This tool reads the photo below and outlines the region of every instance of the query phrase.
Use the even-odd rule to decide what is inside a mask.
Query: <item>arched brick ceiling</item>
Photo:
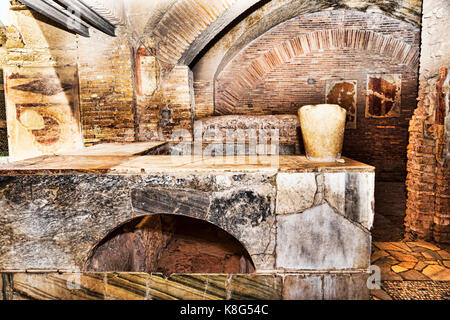
[[[215,107],[217,112],[221,114],[228,114],[233,111],[233,107],[237,104],[242,94],[247,90],[252,88],[270,72],[278,66],[282,65],[294,58],[316,51],[343,49],[349,48],[355,50],[371,52],[371,54],[388,57],[394,61],[407,66],[413,70],[417,70],[419,61],[419,53],[417,49],[403,41],[395,38],[389,35],[385,35],[367,30],[361,30],[353,28],[342,28],[317,31],[301,35],[282,42],[273,47],[270,51],[264,52],[250,63],[246,69],[236,75],[232,80],[220,86],[227,88],[216,93]]]
[[[298,16],[316,12],[342,9],[355,10],[366,12],[378,12],[390,17],[407,22],[416,27],[420,26],[421,22],[421,12],[422,0],[387,0],[383,1],[377,0],[308,0],[285,0],[284,3],[271,10],[256,19],[257,21],[250,26],[233,44],[227,51],[219,65],[216,72],[216,77],[234,57],[238,53],[249,43],[274,27],[286,21]]]
[[[157,44],[159,57],[163,61],[174,64],[179,63],[182,58],[183,62],[191,60],[195,57],[185,53],[190,46],[199,47],[194,51],[199,51],[203,48],[201,44],[208,42],[230,22],[258,0],[250,0],[246,1],[240,0],[178,0],[172,4],[165,14],[161,18],[152,31],[154,39]]]
[[[248,30],[230,49],[224,59],[220,69],[238,52],[248,43],[274,26],[280,23],[302,14],[334,9],[355,9],[363,11],[380,11],[387,15],[416,25],[420,25],[421,0],[303,0],[196,0],[178,0],[172,4],[152,30],[153,36],[158,44],[160,58],[168,63],[189,65],[208,43],[218,35],[226,26],[230,24],[240,15],[256,4],[266,5],[272,5],[272,10],[262,10],[262,15],[255,18],[255,22]]]

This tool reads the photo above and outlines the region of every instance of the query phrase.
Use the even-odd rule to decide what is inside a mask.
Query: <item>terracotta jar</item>
[[[319,104],[317,105],[306,105],[300,108],[298,112],[307,159],[311,161],[328,162],[333,162],[341,157],[346,118],[346,110],[338,105],[328,104]]]

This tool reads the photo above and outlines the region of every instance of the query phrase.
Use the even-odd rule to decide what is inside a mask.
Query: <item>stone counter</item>
[[[99,174],[125,174],[196,173],[202,174],[215,173],[240,173],[317,172],[321,171],[332,172],[374,172],[375,168],[357,161],[343,157],[341,162],[312,162],[307,160],[305,156],[291,155],[269,156],[241,156],[215,157],[189,156],[153,155],[144,156],[118,155],[55,155],[53,156],[44,156],[0,165],[0,175],[40,175],[88,173]]]
[[[344,163],[308,163],[302,156],[281,156],[276,165],[265,157],[236,157],[218,165],[213,158],[179,157],[175,162],[164,156],[135,157],[90,157],[59,157],[48,157],[9,164],[0,169],[0,255],[0,272],[71,272],[83,270],[86,262],[95,246],[113,230],[134,218],[154,214],[168,214],[183,215],[207,221],[225,230],[241,242],[250,254],[258,274],[293,274],[301,275],[316,274],[320,277],[331,274],[344,275],[356,274],[362,276],[366,275],[370,264],[371,242],[370,230],[372,226],[374,211],[374,168],[346,158]]]

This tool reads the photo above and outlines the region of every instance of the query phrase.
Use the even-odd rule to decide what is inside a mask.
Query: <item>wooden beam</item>
[[[46,0],[18,0],[23,4],[41,14],[61,24],[67,28],[77,33],[86,37],[89,37],[89,27],[74,15],[68,14],[66,10],[60,6],[53,2]]]
[[[79,16],[93,27],[111,36],[115,36],[115,26],[95,11],[88,7],[83,1],[77,0],[57,0],[61,3],[67,7],[67,10],[71,10],[78,16]]]

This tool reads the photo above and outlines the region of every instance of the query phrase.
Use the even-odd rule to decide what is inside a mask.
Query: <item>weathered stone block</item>
[[[322,276],[320,275],[290,275],[285,277],[284,281],[283,296],[283,300],[319,300],[323,299]]]
[[[146,299],[147,295],[147,285],[150,278],[150,274],[144,273],[106,273],[106,299],[123,300],[141,300]]]
[[[0,300],[11,300],[13,299],[12,282],[12,278],[13,278],[12,274],[3,273],[1,274],[0,275]]]
[[[156,188],[149,187],[141,189],[139,188],[132,190],[131,195],[133,208],[143,212],[155,214],[177,214],[184,215],[200,219],[205,219],[209,209],[210,201],[209,195],[208,193],[192,189],[178,189]]]
[[[231,300],[281,300],[282,296],[282,281],[281,277],[274,275],[233,275],[231,281]]]
[[[222,300],[227,299],[227,287],[228,283],[229,275],[221,274],[207,274],[207,284],[206,289],[204,293],[204,300]]]
[[[301,212],[313,206],[315,195],[317,191],[316,177],[314,173],[279,173],[277,176],[277,199],[276,210],[277,214],[288,214]]]
[[[251,256],[257,270],[272,269],[275,262],[274,254],[276,238],[276,222],[274,210],[275,196],[275,189],[270,185],[262,185],[252,187],[232,189],[226,191],[213,193],[213,198],[207,220],[227,231],[243,243]]]
[[[345,198],[346,176],[346,172],[341,172],[337,173],[323,173],[324,178],[323,180],[324,196],[327,203],[339,213],[344,214],[345,210]]]
[[[203,300],[205,296],[205,292],[207,284],[207,275],[194,275],[174,274],[167,278],[160,274],[152,274],[150,280],[148,297],[153,300]]]
[[[43,300],[103,300],[105,295],[104,274],[86,274],[75,273],[57,274],[53,273],[49,274],[29,273],[19,273],[13,275],[13,287],[14,295],[21,299],[23,298]]]
[[[370,300],[369,290],[367,284],[367,280],[370,274],[364,273],[357,273],[355,274],[334,274],[324,275],[323,283],[324,299],[327,300]]]
[[[327,203],[320,206],[307,210],[300,214],[277,217],[277,230],[276,267],[297,270],[331,270],[368,268],[371,251],[371,237],[369,233],[335,212]]]
[[[351,172],[346,174],[345,191],[345,216],[351,220],[360,224],[369,230],[372,228],[374,216],[374,205],[375,175],[376,174],[368,172],[358,173]]]

